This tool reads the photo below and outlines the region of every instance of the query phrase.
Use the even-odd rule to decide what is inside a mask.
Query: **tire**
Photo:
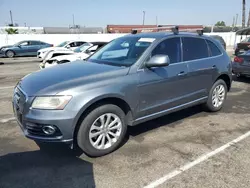
[[[118,148],[121,144],[126,134],[127,130],[127,126],[125,123],[125,115],[124,111],[117,106],[112,104],[106,104],[96,108],[89,113],[83,120],[81,124],[77,133],[77,142],[78,146],[82,149],[85,154],[92,157],[99,157],[110,153]],[[107,122],[108,116],[111,116],[109,126],[113,121],[114,125],[109,128],[120,127],[117,129],[111,130],[105,129],[101,125],[101,120],[103,116],[104,121],[102,122]],[[95,134],[98,133],[98,136],[93,136],[91,139],[91,134]],[[102,144],[104,135],[105,136],[104,141],[104,145]],[[114,137],[115,134],[117,134],[117,137]],[[94,143],[97,143],[95,147]],[[110,132],[112,132],[112,136]],[[99,138],[99,142],[97,142]]]
[[[237,79],[240,79],[244,77],[244,76],[239,73],[236,74]]]
[[[11,50],[7,50],[9,51],[6,51],[5,55],[9,58],[13,58],[15,55],[15,53]]]
[[[223,106],[227,96],[227,86],[224,80],[220,79],[216,81],[213,85],[209,93],[208,99],[206,103],[205,102],[205,107],[208,111],[212,112],[216,112],[220,110]],[[216,97],[216,93],[215,95],[216,89],[218,89],[218,92],[222,94],[218,95],[221,96],[223,96],[223,100],[221,97]],[[219,101],[216,105],[213,99],[216,98],[220,98],[221,100],[222,101],[218,100]],[[221,93],[219,88],[220,88],[220,85],[224,90],[224,94]]]

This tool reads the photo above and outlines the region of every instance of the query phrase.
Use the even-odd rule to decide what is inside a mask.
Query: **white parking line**
[[[169,173],[157,180],[152,182],[148,185],[143,188],[153,188],[158,186],[164,183],[178,175],[186,171],[200,163],[201,163],[212,157],[217,154],[223,151],[229,147],[237,143],[250,136],[250,131],[248,131],[248,132],[222,146],[216,149],[211,152],[201,156],[194,161],[187,164]]]
[[[10,117],[12,118],[0,119],[0,123],[6,123],[10,121],[15,120],[15,117]]]
[[[10,89],[16,87],[14,86],[7,86],[5,87],[0,87],[0,91],[2,89]]]

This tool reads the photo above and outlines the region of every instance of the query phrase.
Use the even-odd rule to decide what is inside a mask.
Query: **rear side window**
[[[31,41],[31,45],[41,45],[41,42],[37,41],[33,41],[32,43]]]
[[[209,53],[207,45],[205,40],[200,38],[188,37],[184,37],[183,39],[182,37],[183,47],[183,59],[184,61],[188,61],[200,59],[209,57]]]
[[[206,40],[210,50],[211,55],[213,56],[217,56],[221,54],[222,54],[218,47],[212,42],[208,40]]]
[[[155,55],[168,55],[170,60],[170,62],[171,64],[176,63],[181,61],[181,42],[179,37],[175,37],[175,38],[166,39],[156,46],[156,47],[152,52],[151,56],[153,57]]]

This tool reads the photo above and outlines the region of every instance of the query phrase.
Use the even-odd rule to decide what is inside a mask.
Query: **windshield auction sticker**
[[[156,38],[141,38],[137,41],[140,42],[148,42],[152,43],[155,39]]]

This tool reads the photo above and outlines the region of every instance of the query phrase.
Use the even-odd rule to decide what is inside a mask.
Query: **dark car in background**
[[[226,51],[226,43],[222,37],[218,35],[211,35],[209,36],[215,39],[221,43],[221,44],[224,48]]]
[[[43,48],[51,47],[54,45],[46,43],[41,41],[31,40],[25,40],[27,41],[22,41],[17,43],[13,45],[4,46],[0,47],[0,55],[3,56],[11,58],[17,56],[35,56],[37,55],[37,51]]]
[[[233,73],[238,77],[246,76],[250,76],[250,51],[247,51],[235,57],[233,62],[232,63]]]
[[[241,51],[248,51],[250,48],[250,37],[247,37],[247,38],[243,40],[239,43],[237,44],[235,49],[235,53],[236,57]]]

